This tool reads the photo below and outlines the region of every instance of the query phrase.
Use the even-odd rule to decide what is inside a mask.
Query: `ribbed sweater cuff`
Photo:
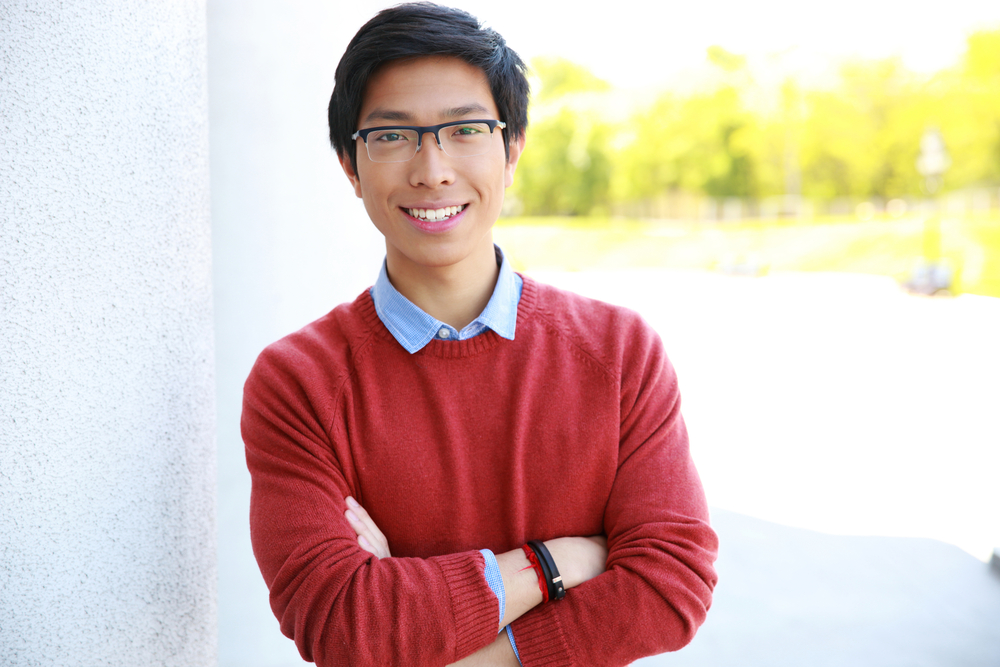
[[[523,667],[570,667],[572,663],[569,651],[569,645],[555,609],[561,602],[556,601],[539,606],[513,623],[513,631],[516,639],[518,656]]]
[[[481,553],[477,551],[435,557],[447,581],[455,623],[456,635],[456,661],[486,646],[497,638],[497,599],[487,584],[484,575],[485,562]]]

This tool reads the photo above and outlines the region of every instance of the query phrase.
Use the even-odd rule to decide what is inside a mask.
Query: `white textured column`
[[[0,5],[0,664],[8,666],[199,666],[216,664],[215,482],[213,352],[204,0],[153,2],[113,0],[15,1]]]

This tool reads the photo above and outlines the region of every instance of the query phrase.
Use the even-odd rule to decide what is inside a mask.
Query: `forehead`
[[[383,65],[372,75],[366,86],[358,119],[359,127],[371,126],[390,121],[406,121],[412,124],[432,124],[462,117],[480,117],[497,118],[498,114],[485,73],[480,69],[456,57],[423,57],[393,61]]]

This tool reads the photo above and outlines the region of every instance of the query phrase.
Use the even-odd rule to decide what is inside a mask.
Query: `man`
[[[294,639],[303,657],[322,665],[624,665],[644,655],[677,649],[689,642],[710,606],[717,546],[680,414],[676,379],[656,334],[633,312],[552,289],[512,271],[490,234],[524,146],[528,87],[522,62],[499,36],[462,11],[422,3],[386,9],[360,29],[340,61],[329,111],[332,142],[352,187],[386,241],[386,259],[373,289],[263,351],[246,383],[242,427],[252,479],[251,524],[254,549],[283,632]]]

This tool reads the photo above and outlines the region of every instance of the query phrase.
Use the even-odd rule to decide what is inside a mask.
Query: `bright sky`
[[[526,60],[538,55],[560,55],[584,65],[618,87],[662,86],[705,63],[707,47],[716,43],[730,51],[749,56],[752,62],[769,62],[782,71],[801,74],[808,78],[825,75],[837,60],[853,56],[872,58],[901,55],[910,69],[932,71],[956,62],[964,49],[965,37],[976,29],[1000,27],[1000,3],[996,0],[951,0],[947,2],[905,3],[900,0],[843,0],[821,3],[798,0],[711,0],[700,2],[659,2],[655,0],[578,1],[573,3],[551,0],[457,0],[451,4],[466,9],[499,31]],[[362,0],[347,11],[356,31],[364,20],[389,3]]]

